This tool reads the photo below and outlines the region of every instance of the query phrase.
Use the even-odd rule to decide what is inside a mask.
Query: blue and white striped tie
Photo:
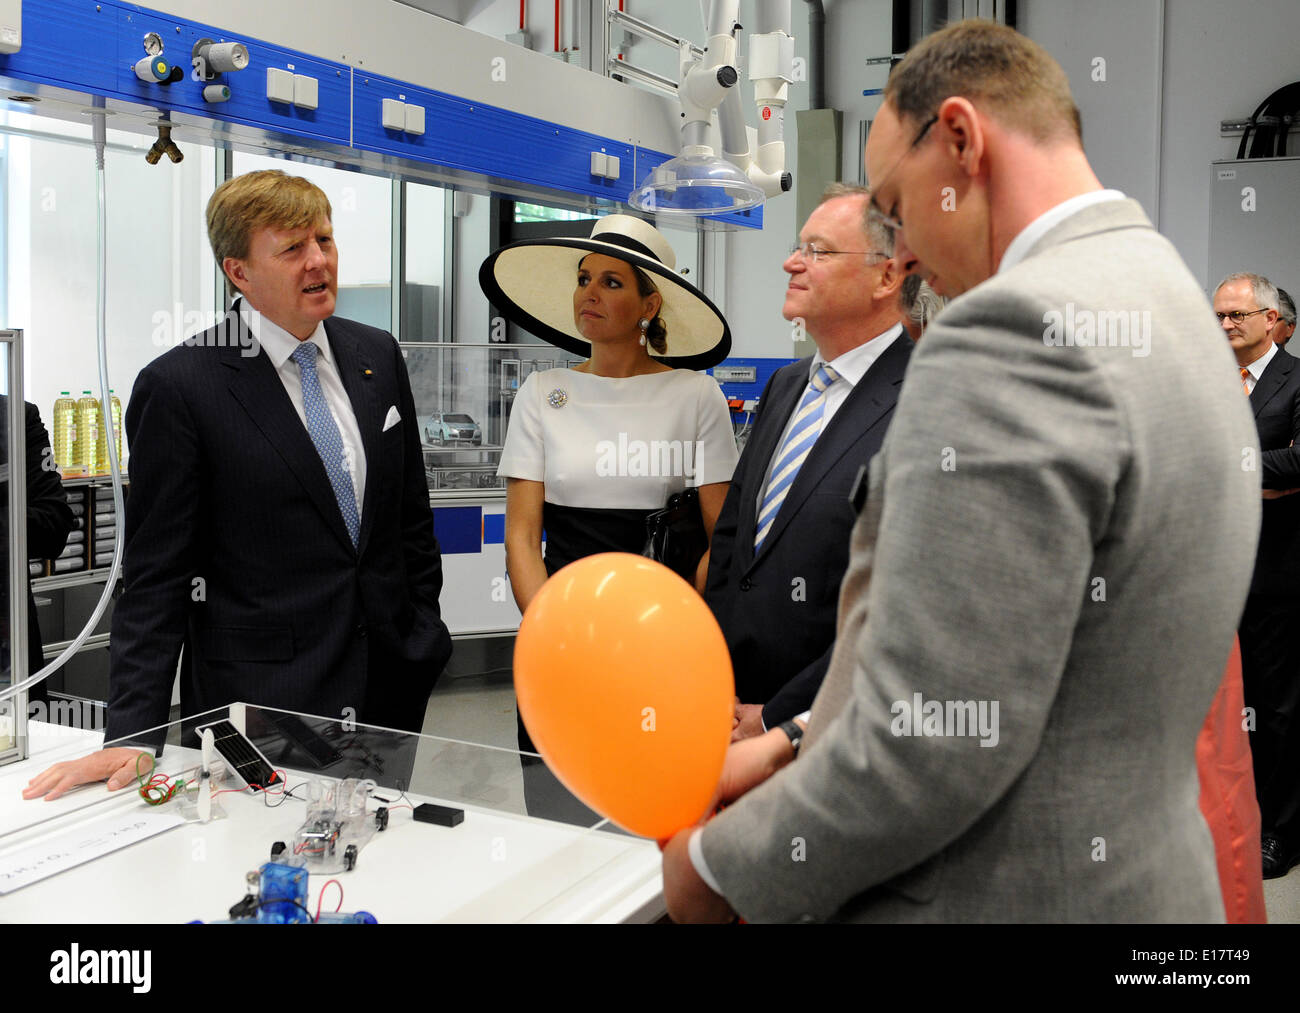
[[[338,426],[330,410],[319,381],[316,364],[317,347],[312,341],[303,341],[290,357],[300,366],[304,409],[308,432],[324,465],[352,543],[357,546],[359,531],[359,514],[353,482],[344,462],[344,446]]]
[[[828,388],[839,379],[838,373],[824,362],[811,380],[810,388],[805,394],[796,410],[791,428],[776,456],[769,483],[757,516],[754,550],[757,554],[775,519],[803,463],[816,441],[821,430]]]

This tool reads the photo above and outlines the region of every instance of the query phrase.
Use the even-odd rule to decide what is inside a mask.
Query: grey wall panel
[[[1300,292],[1300,158],[1218,162],[1208,172],[1210,189],[1209,268],[1207,290],[1229,273],[1248,271],[1264,275],[1296,298]]]
[[[1020,31],[1045,47],[1065,69],[1083,124],[1085,150],[1101,182],[1138,200],[1159,227],[1161,91],[1162,85],[1161,61],[1163,25],[1161,0],[1095,0],[1087,5],[1029,0],[1021,4]]]

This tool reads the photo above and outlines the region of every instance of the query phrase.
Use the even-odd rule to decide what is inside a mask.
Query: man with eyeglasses
[[[834,183],[809,217],[783,269],[790,275],[782,315],[815,342],[817,353],[776,371],[761,396],[757,421],[738,464],[713,534],[705,597],[722,627],[731,654],[739,702],[733,740],[759,735],[807,712],[823,680],[835,635],[835,611],[854,515],[848,499],[857,472],[880,449],[912,349],[903,338],[896,296],[903,276],[889,255],[893,240],[887,229],[867,224],[868,190]]]
[[[1253,577],[1239,627],[1245,705],[1254,711],[1250,735],[1256,795],[1260,806],[1263,878],[1282,877],[1300,857],[1300,631],[1300,498],[1288,494],[1300,490],[1300,448],[1293,445],[1300,436],[1300,369],[1296,359],[1274,340],[1279,324],[1279,292],[1268,279],[1257,274],[1239,273],[1227,276],[1214,291],[1214,310],[1235,356],[1243,392],[1249,397],[1262,450],[1258,472],[1262,482],[1263,512]]]
[[[841,592],[835,650],[797,753],[773,734],[732,745],[723,770],[720,814],[665,843],[665,899],[674,919],[771,921],[1002,922],[1223,921],[1224,911],[1211,836],[1198,806],[1197,739],[1223,674],[1249,581],[1260,509],[1259,479],[1241,466],[1259,444],[1228,353],[1199,284],[1135,202],[1103,190],[1083,151],[1078,115],[1064,71],[1041,47],[1005,26],[970,18],[924,38],[893,71],[866,147],[866,165],[880,213],[898,228],[893,256],[952,299],[917,345],[887,438],[872,463]]]
[[[1272,334],[1272,340],[1280,347],[1284,347],[1293,335],[1296,327],[1296,310],[1293,300],[1287,291],[1277,288],[1279,319]]]

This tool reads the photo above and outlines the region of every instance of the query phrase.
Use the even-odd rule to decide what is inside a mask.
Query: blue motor
[[[323,912],[317,917],[313,917],[307,906],[309,872],[305,867],[271,861],[261,866],[257,874],[249,873],[250,883],[255,879],[258,884],[258,893],[250,893],[229,910],[229,919],[211,924],[377,924],[377,919],[368,912]]]

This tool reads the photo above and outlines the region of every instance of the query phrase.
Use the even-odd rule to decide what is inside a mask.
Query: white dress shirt
[[[358,424],[348,395],[342,383],[322,321],[308,339],[319,347],[316,364],[321,389],[341,435],[344,451],[344,462],[352,481],[359,518],[363,504],[366,475],[366,459]],[[301,341],[249,306],[244,299],[239,299],[236,304],[246,325],[273,365],[305,429],[307,424],[303,399],[301,369],[291,357]]]
[[[1081,194],[1060,203],[1042,214],[1020,232],[1006,249],[995,273],[1000,273],[1011,268],[1023,260],[1035,243],[1060,222],[1089,206],[1107,201],[1127,199],[1125,194],[1112,188]]]
[[[838,408],[844,403],[856,385],[886,350],[904,334],[902,324],[898,323],[875,337],[844,353],[828,363],[838,374],[838,378],[826,390],[826,399],[820,432],[825,431]],[[797,412],[792,411],[771,458],[768,462],[763,481],[759,487],[756,502],[756,512],[760,510],[771,477],[772,467],[793,425]],[[796,403],[796,407],[811,388],[811,380],[825,361],[819,350],[815,355],[809,369],[808,380]]]
[[[1247,366],[1248,377],[1244,377],[1248,393],[1252,393],[1267,366],[1278,351],[1278,345],[1269,340],[1267,351]],[[1240,366],[1237,371],[1240,372]]]

